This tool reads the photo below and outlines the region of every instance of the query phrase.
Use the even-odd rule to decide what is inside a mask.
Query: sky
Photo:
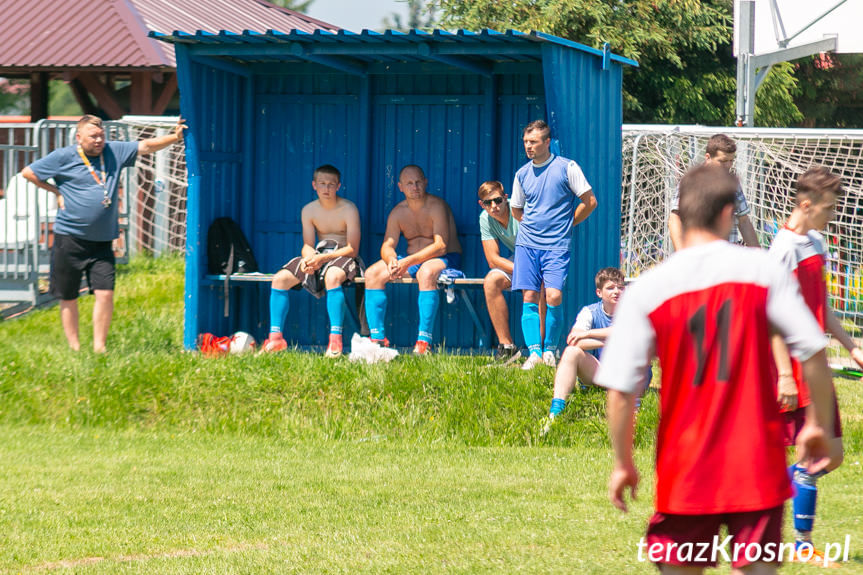
[[[406,3],[395,0],[314,0],[307,11],[308,15],[328,23],[357,32],[363,29],[382,30],[384,19],[394,13],[400,13],[404,21],[407,12]]]

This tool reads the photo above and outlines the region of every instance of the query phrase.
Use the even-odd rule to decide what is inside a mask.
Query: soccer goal
[[[621,264],[627,277],[634,277],[665,259],[672,250],[667,224],[673,192],[684,171],[704,158],[706,141],[715,133],[725,133],[737,142],[736,171],[751,209],[750,217],[762,246],[767,247],[791,212],[794,186],[797,177],[814,164],[824,165],[843,178],[845,193],[838,203],[836,216],[824,234],[829,250],[828,283],[831,302],[850,334],[856,338],[863,336],[863,176],[863,130],[830,130],[747,128],[724,128],[687,126],[623,125],[622,241]]]
[[[136,197],[131,198],[129,220],[130,252],[145,251],[159,255],[165,253],[180,253],[185,250],[186,222],[187,175],[184,146],[176,145],[154,154],[139,156],[134,172]],[[172,131],[177,121],[176,117],[124,116],[121,121],[128,127],[130,140],[140,140],[166,135]]]

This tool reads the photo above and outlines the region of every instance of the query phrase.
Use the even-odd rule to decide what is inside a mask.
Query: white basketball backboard
[[[754,39],[754,54],[762,54],[785,48],[790,48],[820,40],[829,35],[837,35],[837,53],[863,53],[863,0],[755,0]],[[734,0],[734,54],[738,55],[739,27],[741,20],[739,13],[739,0]],[[788,40],[787,44],[783,46],[782,41]]]

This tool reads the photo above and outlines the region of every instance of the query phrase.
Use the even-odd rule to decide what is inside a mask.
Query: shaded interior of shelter
[[[262,271],[272,273],[299,251],[302,244],[300,209],[316,197],[310,185],[314,168],[328,162],[342,171],[342,195],[358,205],[362,223],[361,257],[369,265],[378,259],[389,210],[404,198],[397,186],[398,171],[406,164],[418,164],[426,171],[429,192],[443,197],[453,210],[463,248],[463,271],[470,277],[482,277],[489,271],[479,239],[477,189],[484,180],[500,180],[510,194],[514,172],[527,160],[521,142],[523,126],[536,119],[558,120],[562,153],[577,160],[592,183],[605,213],[576,231],[576,240],[593,236],[590,250],[573,259],[565,302],[567,322],[573,320],[579,306],[593,300],[592,278],[596,268],[619,263],[620,89],[622,74],[620,62],[608,67],[601,52],[586,50],[552,51],[560,46],[511,34],[335,33],[154,34],[176,44],[183,113],[190,122],[190,221],[195,210],[197,222],[190,222],[187,304],[197,296],[197,307],[187,310],[187,330],[192,313],[197,330],[223,334],[242,329],[264,338],[268,325],[268,286],[256,284],[232,288],[232,317],[223,319],[220,287],[203,282],[207,225],[218,216],[234,216],[249,237]],[[284,331],[289,339],[301,345],[324,345],[328,331],[325,303],[304,293],[293,296]],[[388,287],[387,334],[397,346],[412,345],[417,329],[416,286]],[[442,301],[435,327],[435,342],[469,350],[487,345],[460,303],[448,305]],[[566,87],[549,115],[546,92],[551,85],[542,61],[555,57]],[[493,333],[481,289],[469,292],[489,335]],[[512,334],[520,340],[520,296],[510,298]],[[567,97],[572,91],[585,94],[580,102]],[[578,118],[577,125],[564,125],[570,114]],[[195,281],[201,290],[188,297]]]

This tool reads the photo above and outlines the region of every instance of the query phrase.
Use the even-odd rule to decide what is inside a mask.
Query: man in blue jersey
[[[169,135],[133,142],[107,141],[101,118],[85,114],[78,122],[76,136],[77,144],[56,150],[23,169],[20,175],[34,184],[57,195],[58,209],[54,230],[50,272],[50,290],[60,301],[61,320],[69,346],[74,350],[80,349],[77,299],[83,275],[95,297],[93,313],[93,349],[98,353],[104,352],[113,311],[114,273],[115,263],[112,242],[118,235],[118,188],[121,169],[134,165],[138,155],[151,154],[183,140],[184,121],[180,120]],[[52,177],[56,185],[46,183]]]
[[[550,128],[544,121],[538,120],[526,125],[523,134],[523,142],[526,154],[531,161],[520,168],[515,175],[511,202],[513,214],[520,223],[516,243],[512,289],[523,291],[522,331],[530,355],[521,369],[529,370],[542,363],[551,366],[556,365],[556,352],[563,325],[562,290],[566,279],[570,258],[571,229],[586,219],[598,204],[590,185],[576,162],[550,153]],[[538,303],[543,283],[546,291],[547,310],[544,341],[541,340]]]

